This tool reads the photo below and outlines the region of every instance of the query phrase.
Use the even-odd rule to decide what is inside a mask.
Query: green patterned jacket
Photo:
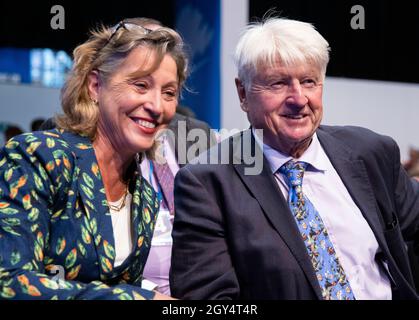
[[[58,130],[52,130],[23,134],[12,139],[0,150],[0,299],[151,299],[155,293],[140,288],[143,270],[148,254],[159,204],[153,188],[142,178],[139,168],[131,180],[130,190],[133,194],[132,211],[133,251],[121,266],[114,267],[115,253],[111,218],[100,172],[92,145],[88,138]]]

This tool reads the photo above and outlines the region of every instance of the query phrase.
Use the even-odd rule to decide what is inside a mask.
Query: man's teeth
[[[304,115],[286,115],[287,118],[294,119],[300,119],[304,118]]]
[[[156,124],[154,123],[143,120],[136,120],[135,122],[139,125],[140,125],[147,128],[155,128],[156,126]]]

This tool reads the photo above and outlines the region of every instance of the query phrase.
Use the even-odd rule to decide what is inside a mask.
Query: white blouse
[[[126,202],[124,207],[119,211],[117,211],[110,209],[111,214],[113,231],[115,247],[116,259],[115,257],[114,267],[120,266],[130,254],[132,252],[133,244],[132,238],[131,217],[131,208],[132,196],[129,192],[126,197]],[[115,202],[110,202],[109,201],[110,205],[118,207],[121,203],[123,201],[123,197]]]

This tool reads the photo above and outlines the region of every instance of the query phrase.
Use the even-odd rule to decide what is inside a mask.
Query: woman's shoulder
[[[77,160],[82,154],[84,162],[89,161],[94,154],[91,143],[85,138],[81,136],[58,129],[30,132],[16,136],[9,140],[5,146],[0,151],[0,175],[2,170],[6,170],[11,167],[27,168],[24,170],[38,170],[44,177],[46,172],[53,176],[57,176],[63,174],[67,177],[77,168]]]
[[[92,147],[89,139],[85,137],[59,129],[51,129],[53,130],[38,131],[25,133],[14,137],[8,141],[2,149],[0,154],[5,154],[16,160],[32,159],[37,160],[43,159],[46,161],[51,158],[57,159],[64,158],[70,159],[75,157],[80,152],[89,152]]]
[[[92,148],[90,140],[86,137],[60,129],[50,129],[52,130],[37,131],[25,133],[16,136],[11,139],[6,143],[5,148],[8,149],[15,149],[19,147],[25,147],[28,151],[32,151],[32,149],[36,149],[44,147],[51,149],[69,149],[76,148],[84,150]],[[28,147],[33,147],[28,149]]]
[[[16,152],[25,152],[31,155],[37,151],[40,151],[44,149],[48,150],[49,149],[54,150],[59,148],[62,149],[68,149],[69,145],[63,138],[62,133],[56,129],[52,129],[54,130],[39,131],[24,133],[16,136],[12,138],[5,144],[4,148],[6,152],[10,152],[12,149]]]

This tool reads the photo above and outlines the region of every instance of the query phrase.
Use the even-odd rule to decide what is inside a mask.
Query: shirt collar
[[[319,171],[323,172],[327,170],[327,166],[328,160],[327,156],[322,147],[319,141],[316,132],[313,136],[313,138],[309,146],[300,158],[296,159],[277,150],[264,143],[256,133],[255,135],[255,130],[256,129],[252,128],[252,132],[259,147],[263,149],[263,152],[269,163],[271,168],[272,173],[276,173],[280,167],[289,161],[293,159],[298,161],[302,161],[306,162],[310,164],[314,171]]]

